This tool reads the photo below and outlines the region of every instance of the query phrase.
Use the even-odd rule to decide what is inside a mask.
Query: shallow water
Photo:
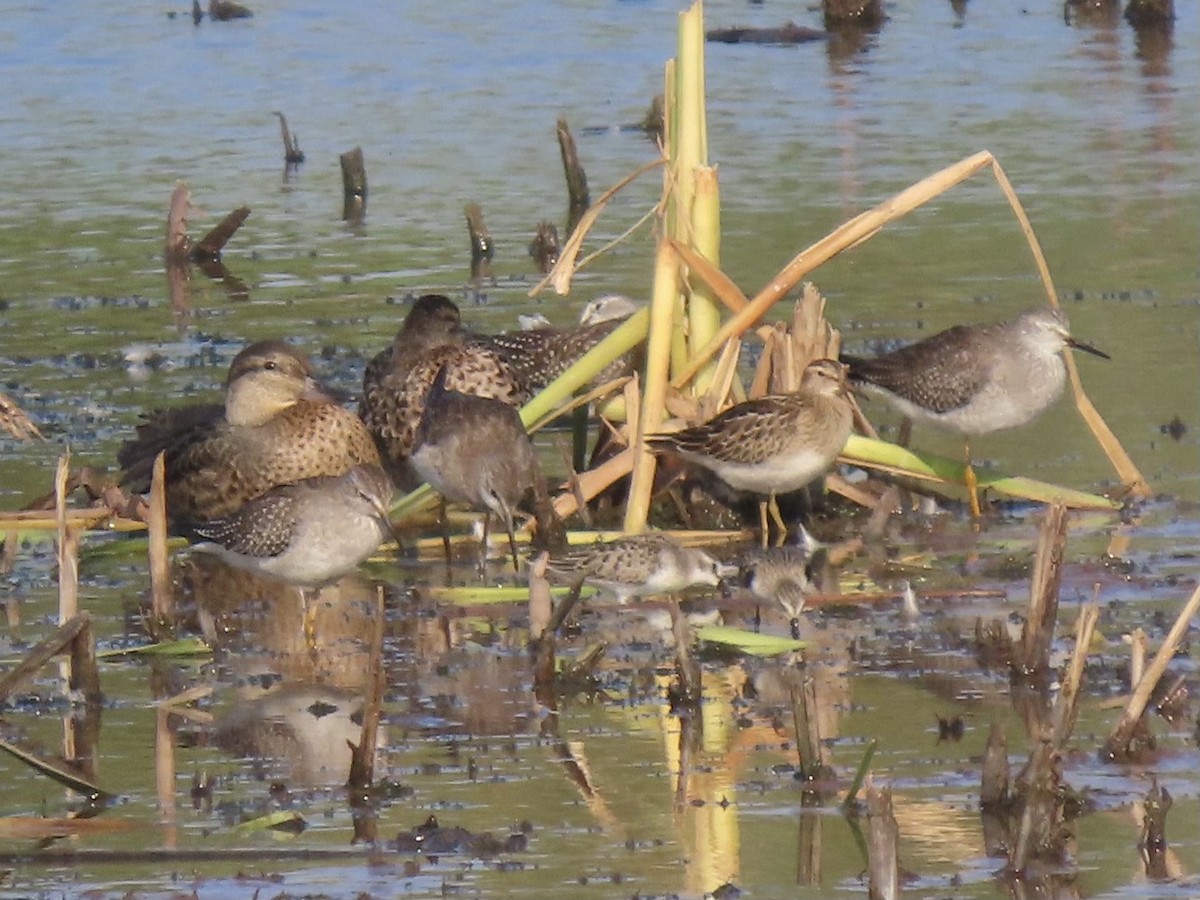
[[[144,408],[215,393],[230,357],[249,339],[283,335],[311,348],[326,379],[353,391],[365,360],[392,337],[408,295],[439,289],[465,303],[465,317],[483,330],[512,327],[524,311],[567,323],[598,292],[648,293],[652,239],[644,229],[581,276],[569,298],[526,296],[535,279],[525,248],[539,219],[563,220],[566,206],[553,120],[565,115],[575,132],[594,196],[655,154],[645,137],[615,127],[641,119],[674,46],[675,5],[650,1],[498,6],[471,1],[446,10],[429,4],[256,4],[252,21],[194,26],[184,10],[157,3],[24,5],[0,21],[0,362],[4,391],[29,410],[50,441],[22,445],[0,438],[0,498],[11,509],[46,491],[63,443],[80,461],[106,467]],[[252,860],[3,862],[0,895],[196,891],[201,898],[269,894],[699,895],[729,881],[757,897],[861,895],[862,855],[835,803],[808,808],[792,776],[790,709],[769,691],[786,665],[709,660],[704,726],[683,808],[673,801],[677,721],[663,712],[655,672],[671,662],[652,616],[592,609],[567,654],[605,633],[616,636],[594,695],[565,703],[556,724],[531,699],[521,608],[460,612],[407,589],[442,578],[439,564],[411,560],[368,567],[318,619],[319,655],[306,652],[293,600],[216,574],[184,594],[191,628],[218,642],[219,653],[190,662],[106,660],[95,777],[121,800],[98,820],[130,820],[132,830],[63,840],[48,849],[257,850]],[[1178,608],[1196,572],[1200,382],[1200,190],[1196,4],[1182,2],[1170,47],[1150,47],[1121,22],[1066,26],[1058,8],[900,8],[864,47],[708,47],[710,157],[721,166],[724,267],[748,294],[837,223],[980,148],[994,152],[1027,208],[1078,336],[1111,352],[1113,361],[1080,360],[1085,386],[1162,500],[1125,527],[1108,516],[1078,516],[1063,595],[1071,607],[1101,583],[1105,663],[1079,724],[1067,781],[1096,789],[1098,810],[1077,823],[1075,890],[1088,896],[1185,897],[1195,892],[1199,808],[1194,723],[1155,724],[1165,751],[1153,770],[1177,799],[1167,823],[1185,877],[1148,885],[1138,863],[1136,806],[1152,771],[1097,766],[1091,754],[1117,713],[1099,707],[1100,694],[1117,690],[1120,633]],[[920,592],[994,586],[1004,598],[925,601],[920,628],[905,630],[895,605],[814,610],[804,628],[828,697],[830,754],[845,786],[869,739],[881,738],[874,771],[895,788],[903,867],[917,873],[911,896],[1003,897],[982,847],[976,802],[978,761],[992,718],[1006,724],[1014,763],[1027,751],[1003,676],[982,673],[962,643],[977,615],[1007,614],[1022,602],[1037,513],[1020,507],[975,539],[956,513],[890,536],[890,559],[862,558],[842,573],[845,588],[912,580]],[[963,320],[1004,318],[1041,298],[1029,252],[997,186],[982,174],[813,274],[853,351],[914,338]],[[528,819],[530,849],[485,862],[453,854],[417,863],[388,849],[348,860],[287,858],[296,849],[348,850],[354,822],[343,792],[347,700],[362,694],[375,582],[387,585],[384,771],[411,791],[381,805],[377,834],[388,841],[426,818],[501,835]],[[1090,490],[1108,486],[1111,470],[1066,400],[1031,427],[972,448],[985,463]],[[241,203],[253,209],[223,257],[248,297],[194,272],[189,316],[171,312],[161,265],[164,212],[177,179],[192,187],[195,235]],[[137,611],[148,580],[139,552],[103,553],[116,537],[85,541],[83,600],[106,647],[145,639]],[[53,627],[53,548],[26,543],[3,589],[11,622],[0,642],[6,664]],[[68,710],[49,671],[4,714],[10,730],[54,752]],[[0,815],[61,815],[71,805],[60,789],[8,758],[0,759]],[[496,244],[495,283],[470,289],[462,209],[479,201]],[[362,145],[371,189],[364,223],[342,223],[338,153]],[[815,23],[814,15],[766,4],[709,3],[708,25]],[[658,196],[653,175],[620,196],[588,247],[622,233]],[[309,827],[290,839],[234,829],[245,814],[291,802]],[[152,702],[197,683],[213,687],[198,716],[157,715]],[[273,109],[285,111],[308,160],[285,176]],[[963,740],[938,743],[936,715],[966,719]],[[215,776],[212,809],[189,799],[194,774]],[[1123,567],[1104,563],[1114,533],[1128,534]],[[917,431],[919,445],[954,454],[953,440]],[[1161,430],[1176,415],[1188,428],[1178,441]],[[752,615],[742,598],[725,611],[737,623]],[[786,634],[786,623],[767,610],[763,628]],[[1195,680],[1195,652],[1176,663]],[[2,840],[3,850],[25,852],[30,841]]]

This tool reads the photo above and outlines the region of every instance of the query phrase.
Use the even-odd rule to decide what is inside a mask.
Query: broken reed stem
[[[820,734],[815,679],[806,676],[801,683],[799,694],[791,693],[792,708],[796,732],[797,750],[800,755],[801,774],[810,779],[816,778],[825,767],[826,763]]]
[[[1139,626],[1132,631],[1129,638],[1130,646],[1130,690],[1140,682],[1145,670],[1146,659],[1148,644],[1148,638],[1146,632]]]
[[[1171,876],[1168,860],[1168,844],[1165,832],[1165,824],[1166,816],[1173,804],[1173,800],[1166,788],[1160,786],[1155,779],[1144,801],[1144,814],[1141,837],[1139,844],[1147,876],[1155,880],[1168,880]]]
[[[79,531],[67,524],[66,507],[67,483],[70,470],[70,449],[58,458],[54,483],[57,540],[56,544],[59,585],[59,623],[63,624],[78,613],[78,557]]]
[[[1001,811],[1009,802],[1009,767],[1005,732],[999,722],[993,719],[991,723],[982,765],[980,803],[982,812]]]
[[[872,739],[861,759],[842,805],[844,809],[851,810],[856,802],[858,793],[870,773],[870,764],[878,747],[878,739]]]
[[[1187,601],[1152,661],[1132,691],[1129,701],[1121,718],[1111,732],[1101,751],[1101,759],[1112,760],[1123,756],[1136,727],[1143,714],[1155,687],[1175,654],[1192,618],[1200,611],[1200,587],[1198,587]]]
[[[1062,750],[1072,731],[1077,720],[1080,697],[1079,693],[1086,660],[1100,612],[1099,605],[1095,598],[1099,591],[1099,585],[1096,585],[1093,601],[1084,607],[1076,623],[1075,642],[1070,663],[1062,680],[1052,713],[1053,736],[1052,741],[1056,749]]]
[[[342,173],[344,206],[343,207],[343,221],[360,221],[365,214],[368,190],[362,147],[356,147],[340,155],[340,164]]]
[[[898,826],[894,815],[890,789],[877,790],[872,782],[867,782],[866,795],[868,822],[868,896],[871,900],[895,900],[901,896],[898,859]]]
[[[471,202],[465,205],[465,215],[468,231],[471,255],[470,270],[472,278],[491,277],[491,262],[493,255],[493,244],[479,204]]]
[[[1058,755],[1047,734],[1036,738],[1026,770],[1026,779],[1018,791],[1021,804],[1021,813],[1016,837],[1010,855],[1009,869],[1017,876],[1024,875],[1030,862],[1038,857],[1049,855],[1058,842],[1054,839],[1061,821],[1062,808],[1057,795],[1058,780],[1055,765]]]
[[[1013,674],[1026,677],[1045,672],[1048,668],[1049,652],[1054,633],[1058,607],[1058,597],[1067,529],[1066,507],[1057,501],[1049,507],[1041,525],[1031,580],[1031,591],[1027,617],[1022,633],[1020,671]]]
[[[656,464],[655,455],[646,447],[645,436],[657,430],[663,419],[670,355],[670,344],[675,308],[679,290],[679,266],[674,254],[665,243],[660,242],[657,252],[647,340],[647,358],[644,388],[633,448],[634,455],[632,473],[624,521],[625,533],[636,534],[645,530],[652,491]]]
[[[670,597],[669,608],[675,645],[676,667],[682,696],[690,705],[699,703],[701,692],[701,673],[699,665],[692,653],[693,633],[687,618],[680,609],[678,600],[674,597]]]
[[[0,704],[6,703],[13,693],[32,677],[48,662],[54,657],[73,647],[76,640],[83,632],[90,631],[91,616],[85,611],[73,616],[28,651],[19,663],[0,677]]]
[[[97,703],[101,698],[99,672],[96,653],[96,644],[94,627],[90,616],[85,611],[74,618],[84,618],[83,625],[69,643],[70,657],[70,670],[69,689],[79,693],[90,703]]]
[[[590,196],[586,174],[580,161],[576,144],[566,119],[559,117],[556,122],[556,134],[560,150],[568,192],[569,209],[567,234],[570,234],[578,220],[590,205]]]
[[[169,561],[165,479],[165,452],[159,452],[153,465],[147,518],[149,566],[150,572],[152,611],[156,622],[166,622],[173,614],[173,598],[171,587]]]
[[[383,639],[386,618],[383,585],[376,585],[375,627],[372,637],[368,666],[367,692],[364,699],[360,740],[357,746],[347,740],[351,753],[351,762],[348,776],[347,785],[352,791],[365,791],[373,783],[376,744],[385,682],[383,655]]]

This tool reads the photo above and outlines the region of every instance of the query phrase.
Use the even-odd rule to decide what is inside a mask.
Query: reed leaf
[[[852,434],[839,458],[844,462],[918,480],[963,485],[965,481],[965,465],[961,462],[926,453],[921,453],[886,442]],[[1008,496],[1040,502],[1059,500],[1071,508],[1114,510],[1119,508],[1120,504],[1105,497],[1028,478],[1000,473],[987,473],[976,471],[979,489],[990,489]]]
[[[58,783],[78,793],[91,797],[102,797],[111,796],[108,792],[61,765],[40,758],[5,740],[0,739],[0,749]]]
[[[768,657],[804,649],[805,642],[775,635],[763,634],[728,626],[709,625],[696,629],[696,637],[700,641],[733,649],[745,654],[762,657]]]
[[[423,592],[435,601],[465,606],[523,602],[529,600],[530,590],[528,586],[486,586],[435,587]],[[568,587],[552,587],[550,591],[551,597],[560,597],[568,595],[572,589]],[[596,589],[584,586],[579,598],[584,599],[597,593]]]

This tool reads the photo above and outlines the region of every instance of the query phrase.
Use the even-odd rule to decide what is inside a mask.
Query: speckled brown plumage
[[[845,444],[852,426],[852,413],[845,386],[845,367],[833,360],[817,360],[806,369],[799,390],[793,394],[771,395],[736,404],[707,422],[673,433],[650,436],[647,441],[656,450],[673,450],[691,462],[709,469],[735,488],[762,493],[793,491],[824,472]]]
[[[140,492],[147,490],[153,461],[159,451],[166,451],[165,469],[169,515],[175,520],[204,520],[229,515],[243,504],[276,486],[312,477],[341,475],[356,464],[381,462],[373,440],[359,418],[333,401],[312,378],[307,362],[283,341],[263,341],[248,346],[235,358],[227,378],[225,406],[209,404],[154,412],[117,454],[127,487]]]
[[[802,376],[800,388],[793,394],[771,395],[737,404],[705,423],[672,433],[648,436],[648,445],[657,452],[673,451],[690,463],[706,468],[731,487],[766,497],[760,503],[760,521],[763,543],[767,542],[767,512],[771,514],[779,528],[778,540],[782,541],[788,531],[775,499],[776,495],[797,490],[824,474],[831,466],[848,439],[853,422],[843,363],[823,358],[808,364]]]
[[[617,326],[619,321],[596,322],[570,330],[543,328],[486,336],[473,335],[464,329],[457,306],[443,295],[424,295],[416,301],[390,346],[371,359],[364,374],[360,415],[376,438],[387,463],[398,478],[407,481],[405,472],[429,390],[438,371],[446,367],[446,390],[502,401],[512,406],[521,406]]]
[[[573,583],[586,581],[624,603],[633,598],[662,593],[673,593],[694,585],[716,586],[727,569],[702,549],[682,547],[663,534],[648,533],[618,538],[612,541],[581,545],[550,557],[547,564],[548,575],[555,581]]]

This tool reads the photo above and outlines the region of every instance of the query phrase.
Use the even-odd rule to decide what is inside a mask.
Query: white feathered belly
[[[936,413],[890,393],[884,395],[901,414],[917,422],[926,422],[950,429],[964,435],[977,435],[1019,427],[1031,422],[1052,405],[1061,396],[1065,382],[1065,367],[1060,359],[1056,356],[1044,363],[1030,363],[1020,372],[1004,373],[988,382],[966,405],[943,413]]]
[[[785,493],[799,489],[824,473],[827,467],[825,454],[810,450],[775,456],[761,463],[751,464],[720,461],[684,452],[683,457],[707,468],[735,489],[762,494]]]

